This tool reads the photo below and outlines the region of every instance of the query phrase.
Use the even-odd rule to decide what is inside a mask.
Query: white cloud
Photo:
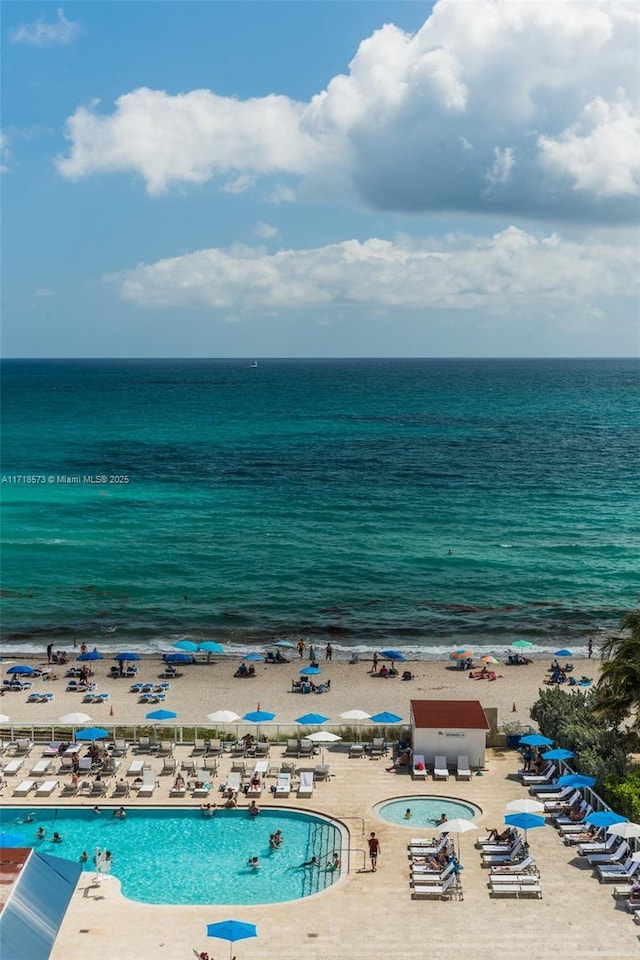
[[[50,288],[40,288],[36,291],[35,296],[39,298],[47,298],[55,296],[55,291]]]
[[[345,74],[338,75],[306,104],[276,94],[243,101],[200,90],[178,95],[142,88],[120,96],[112,113],[100,116],[94,108],[79,107],[66,123],[71,153],[57,162],[61,174],[72,179],[100,172],[134,170],[142,177],[150,194],[158,194],[177,183],[200,184],[214,177],[225,177],[222,189],[234,193],[251,187],[258,178],[284,175],[304,184],[306,198],[353,197],[374,209],[404,211],[458,211],[629,222],[637,216],[640,191],[640,152],[638,148],[637,30],[640,10],[636,5],[601,0],[551,3],[439,0],[421,29],[412,36],[389,23],[361,42]],[[293,187],[267,183],[267,198],[274,203],[291,199]]]
[[[280,234],[278,228],[263,221],[258,221],[254,230],[255,236],[261,239],[271,239],[276,237]]]
[[[541,302],[589,304],[601,297],[632,295],[634,271],[638,275],[638,251],[636,245],[616,246],[601,242],[578,244],[555,235],[537,236],[512,226],[488,239],[454,235],[442,241],[420,241],[403,237],[394,242],[373,238],[364,242],[350,240],[315,249],[269,251],[243,246],[207,249],[146,265],[106,279],[116,283],[123,298],[145,307],[207,307],[238,311],[260,308],[297,309],[307,306],[353,304],[418,311],[441,310],[510,310]]]
[[[80,24],[66,19],[62,8],[57,9],[57,19],[51,23],[41,17],[32,23],[21,25],[10,32],[10,41],[17,44],[21,43],[33,46],[43,47],[59,45],[68,45],[75,39],[80,29]]]
[[[0,173],[5,173],[10,171],[9,161],[10,161],[9,137],[4,133],[0,133]]]

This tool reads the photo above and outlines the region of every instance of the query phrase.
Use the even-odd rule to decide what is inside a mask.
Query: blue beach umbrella
[[[402,721],[402,717],[388,711],[384,711],[370,717],[370,721],[375,724],[394,724]]]
[[[505,816],[505,823],[525,830],[525,843],[527,843],[527,830],[545,826],[546,821],[543,817],[529,813],[516,813]]]
[[[208,653],[223,653],[224,649],[222,645],[214,641],[206,640],[208,641],[203,641],[198,644],[198,648],[200,651],[204,651]]]
[[[30,675],[36,672],[31,666],[25,665],[17,665],[9,668],[7,671],[8,674],[23,675]]]
[[[320,667],[308,666],[299,670],[299,674],[305,676],[315,676],[321,673]]]
[[[574,757],[574,753],[569,750],[561,748],[557,748],[552,750],[549,750],[541,754],[542,758],[547,761],[558,760],[566,760]]]
[[[553,744],[553,740],[538,734],[532,734],[521,738],[519,743],[531,746],[549,746]]]
[[[596,782],[596,778],[573,773],[561,776],[557,781],[558,785],[578,788],[585,787],[593,787]]]
[[[596,811],[589,814],[584,818],[584,822],[599,827],[608,827],[616,823],[628,821],[628,818],[611,811],[605,810],[607,811]]]
[[[175,712],[161,709],[145,714],[145,719],[148,719],[156,721],[161,721],[171,719],[176,719],[178,715]]]
[[[134,652],[121,652],[114,656],[113,660],[120,661],[140,661],[140,655]]]
[[[199,648],[197,644],[190,640],[186,639],[182,639],[172,644],[173,647],[184,651],[197,652]]]
[[[177,653],[173,653],[163,654],[162,658],[164,662],[169,663],[188,664],[193,662],[193,657],[186,653],[175,652]]]
[[[320,714],[312,713],[308,713],[296,719],[295,723],[305,726],[312,726],[319,725],[327,721],[328,718]]]
[[[0,832],[0,848],[26,846],[26,839],[22,834],[9,832]]]
[[[240,940],[250,938],[257,937],[257,930],[254,924],[233,920],[229,920],[207,925],[207,936],[224,940],[230,942],[230,958],[232,950],[232,944]]]
[[[80,740],[92,741],[109,738],[110,734],[106,729],[100,728],[86,728],[76,732],[75,739]]]
[[[394,661],[398,661],[405,662],[407,657],[399,651],[391,649],[380,651],[380,657],[386,659]]]
[[[96,650],[90,651],[80,654],[76,659],[78,661],[93,661],[103,659],[103,656]]]
[[[265,660],[261,654],[254,652],[247,655],[244,659],[246,661],[252,661],[256,662]]]
[[[257,710],[243,715],[243,719],[253,723],[259,723],[273,720],[276,715],[270,712],[261,710]]]
[[[562,649],[555,652],[553,656],[560,657],[570,657],[573,655],[571,650],[566,649]]]

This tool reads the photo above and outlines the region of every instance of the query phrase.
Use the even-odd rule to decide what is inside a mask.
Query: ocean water
[[[576,653],[611,630],[637,601],[640,548],[640,362],[632,360],[422,360],[250,361],[5,361],[2,366],[2,641],[5,650],[40,651],[51,641],[56,649],[84,640],[103,649],[167,650],[178,637],[215,638],[237,653],[279,637],[332,641],[336,656],[386,645],[424,656],[440,655],[461,644],[500,653],[515,639],[530,639],[542,653],[568,644]]]

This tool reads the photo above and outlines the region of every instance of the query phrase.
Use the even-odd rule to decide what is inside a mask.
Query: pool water
[[[456,818],[474,820],[482,811],[475,805],[447,798],[437,797],[412,796],[382,803],[375,807],[376,813],[387,822],[397,825],[411,827],[414,831],[418,827],[423,827],[432,831],[443,812],[449,820]],[[411,811],[411,817],[406,816],[407,809]]]
[[[126,820],[113,817],[113,808],[104,807],[99,815],[90,810],[44,809],[5,810],[2,814],[2,830],[25,836],[27,845],[47,854],[77,861],[84,850],[90,855],[84,870],[95,871],[93,857],[97,848],[112,853],[112,874],[121,882],[123,895],[133,900],[156,904],[250,904],[282,902],[308,896],[331,885],[339,876],[325,868],[333,852],[341,850],[341,833],[335,825],[319,817],[287,810],[263,809],[257,817],[251,819],[245,810],[219,810],[214,817],[204,817],[200,810],[171,810],[127,808]],[[36,839],[37,828],[42,825],[48,839],[56,831],[64,838],[61,844]],[[270,849],[269,836],[279,829],[283,832],[283,842],[277,850]],[[316,855],[322,867],[300,868],[300,864]],[[257,870],[247,867],[247,859],[258,855],[261,866]],[[28,813],[35,817],[28,825],[23,822]]]

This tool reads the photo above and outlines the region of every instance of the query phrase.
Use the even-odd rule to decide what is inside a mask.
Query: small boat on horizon
[[[251,365],[252,368],[256,368],[258,367],[258,363],[255,359]]]

